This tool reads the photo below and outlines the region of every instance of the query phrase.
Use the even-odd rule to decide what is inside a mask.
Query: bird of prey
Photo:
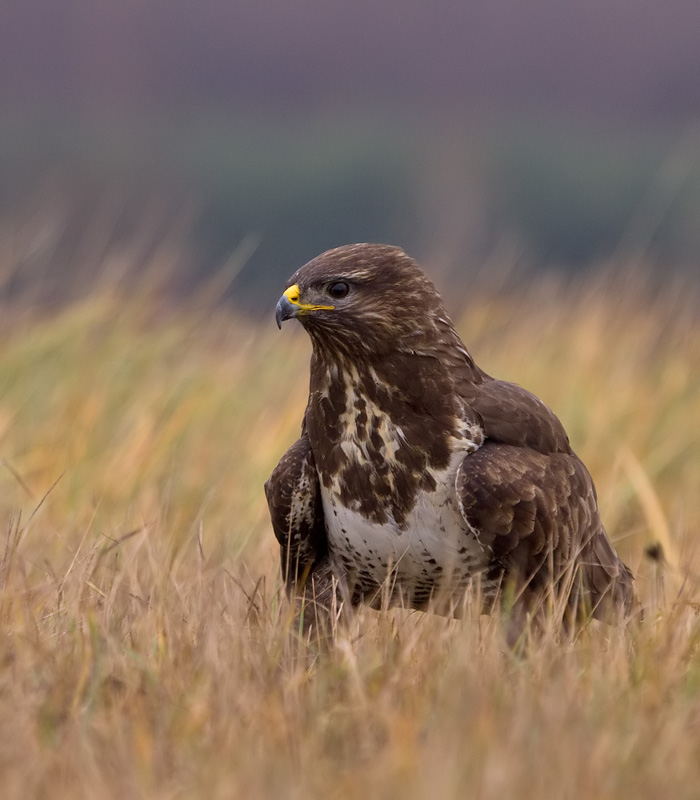
[[[616,553],[600,520],[592,477],[572,449],[561,422],[543,402],[520,386],[490,377],[477,366],[458,335],[432,282],[400,247],[360,243],[329,250],[298,269],[276,306],[276,323],[296,317],[312,339],[309,396],[300,436],[279,462],[265,486],[273,528],[281,548],[282,573],[289,593],[304,607],[304,629],[320,631],[338,606],[400,604],[412,608],[458,614],[466,591],[477,584],[483,610],[488,613],[497,599],[509,598],[509,610],[518,627],[557,599],[562,621],[579,618],[582,613],[609,620],[629,613],[635,604],[632,574]]]

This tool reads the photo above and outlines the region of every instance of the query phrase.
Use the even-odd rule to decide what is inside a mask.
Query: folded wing
[[[595,489],[587,469],[571,449],[563,426],[550,409],[532,394],[513,384],[489,379],[475,389],[468,402],[481,418],[487,440],[480,449],[465,457],[456,477],[457,496],[464,518],[476,530],[483,545],[490,550],[492,560],[489,575],[495,581],[513,581],[524,601],[533,601],[554,587],[567,595],[568,607],[585,607],[600,619],[631,611],[635,602],[632,574],[617,555],[600,520]]]

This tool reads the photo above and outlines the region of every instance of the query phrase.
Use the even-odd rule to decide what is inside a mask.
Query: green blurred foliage
[[[640,250],[663,261],[687,262],[700,256],[696,225],[687,224],[700,215],[700,155],[692,129],[674,137],[670,132],[635,132],[592,128],[569,123],[524,121],[514,126],[505,125],[493,148],[489,180],[493,189],[493,212],[502,225],[514,228],[540,261],[573,266],[593,262],[614,254],[639,254]]]
[[[573,269],[617,255],[638,255],[668,265],[695,263],[700,255],[700,239],[695,222],[700,216],[700,159],[691,134],[606,129],[542,119],[501,118],[461,125],[366,115],[270,118],[198,113],[190,116],[106,116],[89,120],[43,112],[7,114],[0,123],[0,210],[3,218],[20,219],[43,203],[62,210],[44,271],[63,276],[66,285],[80,273],[81,238],[96,228],[93,217],[100,213],[110,245],[150,226],[154,238],[173,226],[190,249],[179,268],[185,289],[221,268],[243,241],[245,262],[236,268],[235,292],[249,299],[267,298],[295,268],[326,248],[354,241],[383,241],[399,244],[425,260],[450,232],[436,229],[443,218],[468,231],[460,251],[449,256],[471,266],[485,259],[503,236],[514,238],[530,264]]]

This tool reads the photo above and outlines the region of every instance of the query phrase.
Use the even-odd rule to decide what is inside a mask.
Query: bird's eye
[[[349,285],[346,283],[341,281],[333,283],[328,286],[327,292],[332,298],[337,299],[342,299],[348,294],[349,290]]]

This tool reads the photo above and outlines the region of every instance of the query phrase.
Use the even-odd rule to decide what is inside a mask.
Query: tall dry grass
[[[419,798],[616,798],[699,797],[700,791],[700,623],[696,611],[700,517],[700,317],[681,286],[654,297],[639,278],[614,283],[592,279],[565,288],[544,280],[526,291],[484,292],[467,300],[458,328],[483,368],[533,389],[559,413],[596,480],[606,527],[635,572],[648,612],[643,626],[628,630],[592,627],[572,642],[546,635],[525,659],[506,651],[498,619],[473,616],[459,623],[418,613],[362,611],[330,652],[316,656],[290,648],[293,624],[279,589],[275,546],[262,493],[263,481],[297,432],[306,396],[308,344],[304,336],[201,303],[175,311],[148,299],[107,288],[59,312],[29,315],[7,307],[0,322],[0,518],[6,526],[0,561],[0,796],[4,798]],[[643,548],[661,542],[668,564],[643,559]]]

